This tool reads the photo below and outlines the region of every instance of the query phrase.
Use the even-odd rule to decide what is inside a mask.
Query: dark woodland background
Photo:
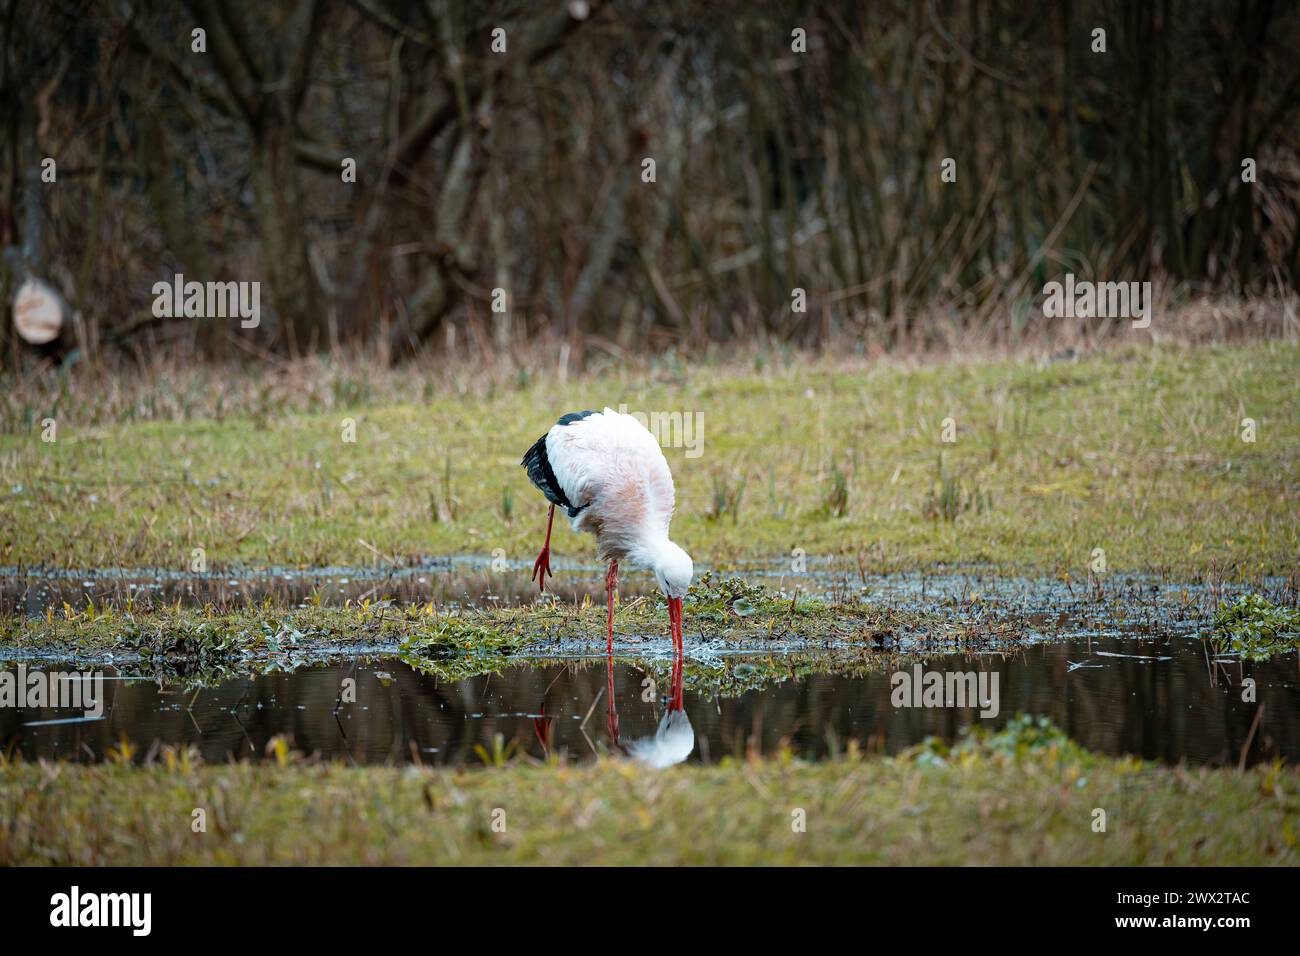
[[[980,326],[992,340],[1009,340],[1044,320],[1033,303],[1044,282],[1067,271],[1104,281],[1156,279],[1176,290],[1244,295],[1294,288],[1300,263],[1300,4],[1265,0],[800,2],[624,0],[609,3],[316,0],[284,1],[0,0],[0,239],[4,246],[1,364],[175,351],[210,359],[368,348],[390,361],[457,343],[500,354],[545,339],[582,353],[722,344],[768,337],[815,348],[849,335],[911,348],[945,327]],[[252,332],[235,320],[155,319],[152,286],[180,271],[190,280],[261,280],[264,321]],[[14,288],[28,274],[57,287],[75,317],[56,346],[37,353],[17,340],[7,313]],[[57,160],[57,185],[39,181],[42,158]],[[491,311],[491,288],[509,290],[509,311]],[[943,158],[957,160],[957,184],[940,181]],[[807,313],[791,312],[793,288],[808,290]],[[1242,183],[1242,158],[1257,160],[1258,182]],[[657,183],[641,182],[642,158],[656,159]],[[491,53],[493,28],[506,29],[507,53]],[[340,180],[343,158],[356,159],[357,183]],[[190,51],[193,28],[206,30],[206,54]],[[807,54],[791,52],[793,29],[806,30]],[[1095,27],[1106,29],[1106,54],[1091,52]]]

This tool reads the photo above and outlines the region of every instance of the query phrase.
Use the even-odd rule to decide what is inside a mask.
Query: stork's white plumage
[[[693,729],[684,710],[668,709],[664,712],[655,735],[631,741],[627,746],[627,752],[634,760],[657,769],[663,769],[686,760],[694,750],[695,740]]]
[[[549,543],[555,506],[565,508],[574,530],[595,534],[599,558],[609,562],[606,584],[609,610],[609,648],[613,640],[613,602],[619,563],[651,569],[668,600],[674,645],[680,650],[682,638],[681,605],[694,573],[691,557],[668,537],[675,501],[671,471],[655,437],[633,416],[605,408],[603,412],[588,411],[566,415],[529,449],[522,462],[530,478],[551,503],[546,542],[532,572],[542,588],[549,570]]]

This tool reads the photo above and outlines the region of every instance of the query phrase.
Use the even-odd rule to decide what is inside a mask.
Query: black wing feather
[[[570,502],[557,481],[548,459],[546,449],[546,438],[544,434],[528,451],[520,463],[526,468],[530,480],[545,496],[549,501],[566,509],[570,507]]]
[[[571,518],[582,509],[575,509],[557,479],[547,456],[546,443],[547,436],[543,435],[529,450],[520,462],[526,468],[530,480],[545,496],[551,503],[568,509]],[[588,410],[580,412],[566,414],[558,420],[557,425],[568,425],[586,418],[596,412]]]

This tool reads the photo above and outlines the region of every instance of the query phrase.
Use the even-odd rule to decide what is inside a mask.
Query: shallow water
[[[391,598],[398,602],[431,602],[451,606],[523,605],[538,598],[537,586],[530,580],[532,561],[507,561],[467,555],[428,559],[405,566],[295,568],[263,567],[196,573],[162,569],[49,570],[0,566],[0,611],[39,617],[52,607],[134,603],[140,610],[159,605],[213,606],[221,609],[271,601],[278,606],[294,606],[319,599],[339,605],[348,600]],[[723,577],[734,573],[772,588],[799,591],[832,600],[867,599],[901,609],[926,609],[941,601],[964,603],[981,599],[1032,612],[1069,610],[1099,598],[1136,607],[1213,609],[1221,599],[1241,593],[1242,587],[1201,584],[1169,584],[1149,575],[1112,575],[1102,583],[998,575],[994,569],[978,566],[884,575],[836,567],[829,559],[809,560],[807,569],[796,574],[781,562],[752,561],[714,572]],[[563,601],[604,598],[604,568],[589,562],[553,558],[554,577],[547,580],[547,592]],[[1251,589],[1281,603],[1295,604],[1300,599],[1294,579],[1273,578],[1258,582]],[[646,572],[626,571],[620,576],[620,595],[625,599],[655,590],[653,579]]]
[[[730,699],[686,688],[683,701],[693,734],[688,760],[711,761],[752,750],[769,754],[785,744],[803,757],[817,759],[853,740],[869,751],[896,752],[931,734],[952,741],[964,724],[1000,726],[1017,711],[1048,716],[1075,740],[1093,750],[1172,762],[1236,765],[1249,739],[1248,761],[1300,758],[1300,677],[1294,652],[1262,664],[1215,657],[1208,643],[1190,637],[1077,636],[1037,644],[1011,655],[930,656],[924,669],[997,673],[999,715],[982,719],[974,708],[893,706],[889,672],[860,676],[819,675],[767,685]],[[370,763],[480,764],[476,745],[492,752],[495,737],[538,757],[543,753],[539,734],[549,722],[550,744],[573,760],[611,750],[605,658],[521,663],[498,674],[449,683],[419,673],[394,658],[307,668],[294,673],[245,678],[198,690],[164,685],[105,670],[103,718],[87,720],[76,710],[0,708],[0,743],[27,756],[95,761],[125,738],[146,753],[152,744],[195,745],[206,760],[263,759],[269,739],[283,734],[304,754]],[[668,661],[652,661],[653,677],[635,663],[615,661],[613,679],[621,751],[636,750],[635,741],[654,737],[669,691]],[[1242,678],[1254,677],[1259,704],[1242,702]],[[346,678],[355,679],[355,702],[339,702]]]
[[[132,602],[138,609],[161,605],[211,606],[221,609],[257,604],[269,599],[278,606],[294,606],[318,599],[339,605],[348,600],[391,598],[400,602],[435,602],[443,605],[483,606],[526,603],[536,598],[539,590],[529,579],[531,568],[515,561],[494,569],[492,558],[466,557],[435,559],[404,567],[258,568],[197,573],[158,569],[107,569],[64,571],[0,568],[0,610],[32,616],[42,616],[48,607],[84,607],[88,600],[99,606]],[[603,595],[603,571],[588,565],[567,565],[557,559],[552,566],[563,577],[548,579],[548,591],[563,600]],[[631,597],[646,580],[629,574],[620,591]]]
[[[803,757],[818,759],[854,740],[867,751],[896,752],[931,735],[952,741],[964,725],[1000,726],[1017,711],[1048,716],[1078,742],[1094,750],[1173,762],[1237,765],[1245,749],[1247,761],[1300,758],[1300,665],[1294,652],[1262,664],[1216,656],[1208,640],[1207,613],[1242,588],[1171,584],[1138,574],[1091,583],[1002,577],[980,568],[884,576],[814,563],[807,574],[789,574],[779,565],[754,563],[739,570],[749,579],[837,599],[860,598],[898,610],[938,611],[948,623],[993,618],[1014,621],[1013,639],[984,642],[1014,653],[958,654],[930,634],[902,635],[889,648],[925,656],[925,671],[997,673],[999,714],[982,718],[974,707],[896,707],[891,701],[891,673],[822,675],[765,684],[733,698],[687,688],[682,698],[691,734],[675,719],[669,737],[660,734],[656,759],[712,760],[752,750],[768,753],[786,744]],[[495,675],[448,683],[420,673],[398,660],[369,657],[267,676],[238,678],[197,691],[106,668],[104,715],[88,720],[78,709],[0,707],[0,744],[30,756],[96,761],[126,738],[144,755],[155,745],[194,745],[208,761],[264,757],[268,740],[281,735],[306,754],[369,763],[412,761],[476,765],[495,740],[539,756],[543,731],[555,749],[576,760],[614,749],[643,756],[665,712],[670,670],[662,641],[637,648],[650,662],[617,661],[611,678],[618,723],[610,720],[605,658],[532,658]],[[537,597],[525,566],[492,567],[491,559],[453,557],[400,568],[253,569],[232,575],[108,569],[88,573],[0,569],[0,600],[8,611],[38,616],[51,606],[116,603],[241,605],[269,598],[278,605],[379,597],[454,605],[525,603]],[[601,593],[603,575],[597,566],[559,566],[551,586],[562,601]],[[730,651],[688,639],[687,669],[747,666]],[[1295,581],[1277,579],[1252,588],[1284,603],[1295,604]],[[644,574],[622,580],[624,600],[652,585]],[[1258,704],[1243,701],[1243,678],[1254,677]],[[355,701],[339,700],[348,679],[355,681]]]

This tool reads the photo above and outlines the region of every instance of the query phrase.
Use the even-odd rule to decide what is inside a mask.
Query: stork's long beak
[[[683,633],[682,598],[669,598],[668,603],[674,648],[674,660],[672,672],[672,697],[669,710],[676,711],[684,711],[683,696]]]
[[[675,649],[680,652],[683,644],[682,598],[668,598],[668,606],[672,636]]]

